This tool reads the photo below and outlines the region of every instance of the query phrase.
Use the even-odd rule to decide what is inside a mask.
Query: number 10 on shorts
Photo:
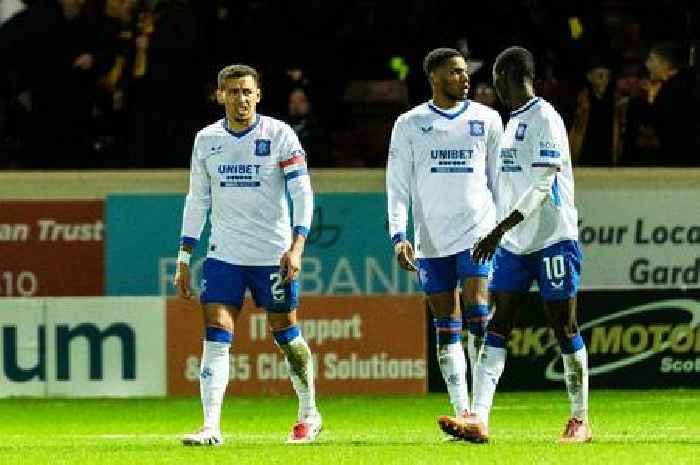
[[[563,255],[556,255],[549,257],[543,257],[546,275],[548,280],[557,280],[562,278],[566,276],[566,269]]]

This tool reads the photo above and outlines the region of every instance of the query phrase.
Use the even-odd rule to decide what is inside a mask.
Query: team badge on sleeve
[[[475,120],[471,120],[469,121],[468,121],[470,129],[470,135],[473,136],[484,136],[485,132],[484,127],[484,123],[483,121]]]
[[[269,156],[271,153],[271,140],[267,139],[255,139],[255,156]]]

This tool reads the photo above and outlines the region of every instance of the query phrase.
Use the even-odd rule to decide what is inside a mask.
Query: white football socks
[[[473,401],[474,412],[485,425],[488,426],[489,417],[497,384],[504,370],[507,352],[506,348],[490,346],[488,344],[484,346],[481,357],[477,365],[474,390],[474,403]]]
[[[571,416],[587,421],[588,413],[588,370],[587,351],[585,346],[584,346],[572,353],[562,353],[566,386],[570,404]]]
[[[477,366],[480,354],[483,349],[485,338],[475,335],[471,331],[467,331],[467,339],[466,344],[467,354],[471,376],[472,382],[472,397],[474,394],[474,385],[475,383]]]
[[[286,344],[278,344],[285,356],[286,364],[293,387],[297,395],[299,403],[299,419],[318,414],[315,399],[314,372],[313,361],[312,355],[309,347],[302,335],[298,335]]]
[[[203,340],[203,352],[200,371],[200,392],[204,415],[204,427],[212,429],[216,431],[220,431],[220,419],[223,400],[229,379],[229,349],[231,344],[226,342],[218,342]]]
[[[437,346],[437,357],[442,375],[448,390],[449,398],[454,410],[456,416],[461,416],[465,411],[469,409],[469,398],[468,387],[466,381],[466,362],[462,343],[458,341],[453,343]]]

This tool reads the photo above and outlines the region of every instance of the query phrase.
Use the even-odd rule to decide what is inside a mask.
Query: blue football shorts
[[[283,284],[279,271],[279,266],[247,266],[235,265],[208,257],[203,266],[200,301],[204,303],[220,303],[241,309],[244,301],[246,289],[250,289],[254,301],[257,307],[263,308],[271,312],[286,313],[297,309],[300,290],[299,280],[291,280]]]
[[[432,294],[452,291],[457,288],[458,282],[470,277],[488,277],[491,270],[491,263],[477,264],[472,261],[471,256],[471,248],[459,253],[446,257],[428,258],[421,258],[417,260],[419,282],[423,290],[427,294]]]
[[[554,244],[536,252],[523,255],[514,254],[498,246],[493,259],[493,273],[489,288],[490,292],[528,292],[533,281],[537,279],[540,295],[545,300],[564,300],[575,296],[580,285],[582,254],[577,241],[565,240]]]

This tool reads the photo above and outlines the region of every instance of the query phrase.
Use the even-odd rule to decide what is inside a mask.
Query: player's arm
[[[494,197],[495,201],[495,184],[499,161],[502,139],[504,132],[503,122],[499,114],[494,111],[494,113],[487,136],[486,159],[486,165],[487,187]]]
[[[412,174],[412,161],[410,141],[405,133],[404,123],[398,118],[392,131],[387,163],[386,180],[388,207],[389,229],[390,237],[395,251],[396,257],[401,267],[409,271],[417,271],[414,262],[414,252],[411,243],[407,240],[406,231],[408,220],[408,213],[410,198],[410,181]]]
[[[531,185],[516,202],[511,211],[495,228],[475,245],[473,252],[473,260],[478,263],[482,263],[491,259],[504,234],[532,215],[545,201],[550,195],[557,171],[559,171],[561,164],[561,154],[555,133],[551,129],[549,125],[545,124],[538,138],[532,142],[529,149],[534,151],[533,161],[530,172],[531,180]]]
[[[301,259],[306,241],[311,225],[313,214],[313,192],[303,151],[296,135],[292,130],[288,128],[287,144],[283,148],[283,157],[279,164],[282,171],[292,204],[293,239],[289,250],[284,253],[280,260],[280,267],[285,280],[296,279],[301,269]]]
[[[205,162],[199,154],[198,141],[196,137],[192,154],[190,176],[189,191],[185,199],[179,251],[177,261],[177,270],[174,280],[179,296],[188,299],[192,297],[189,272],[189,265],[192,252],[200,237],[211,205],[211,187],[209,175],[206,169]]]

